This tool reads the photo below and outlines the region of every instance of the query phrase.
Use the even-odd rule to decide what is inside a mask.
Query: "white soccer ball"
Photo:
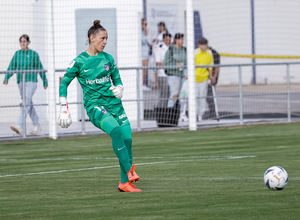
[[[285,169],[279,166],[272,166],[265,171],[264,176],[264,182],[267,187],[271,189],[277,190],[281,190],[287,185],[288,181],[288,174]]]

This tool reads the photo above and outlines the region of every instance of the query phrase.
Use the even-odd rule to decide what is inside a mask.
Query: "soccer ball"
[[[264,182],[266,186],[270,189],[279,190],[281,190],[287,185],[288,181],[288,174],[285,169],[279,166],[272,166],[265,171],[264,176]]]

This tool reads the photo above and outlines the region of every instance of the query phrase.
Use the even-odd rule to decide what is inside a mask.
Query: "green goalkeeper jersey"
[[[68,68],[61,82],[59,90],[59,97],[67,97],[67,87],[76,76],[82,88],[84,97],[83,101],[85,108],[87,108],[92,105],[96,104],[104,106],[116,105],[121,103],[121,100],[114,97],[112,91],[108,89],[113,85],[117,86],[122,84],[118,68],[114,63],[113,57],[109,54],[104,52],[99,52],[98,56],[90,56],[87,52],[83,52],[70,63]]]

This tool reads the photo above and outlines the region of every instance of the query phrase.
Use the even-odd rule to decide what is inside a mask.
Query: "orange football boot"
[[[132,187],[136,188],[136,186],[130,182],[129,183]]]
[[[139,181],[139,177],[134,170],[135,170],[136,166],[136,165],[133,164],[130,170],[127,174],[128,178],[130,183],[134,182]]]
[[[120,182],[119,181],[118,191],[121,192],[141,192],[143,191],[134,187],[128,182],[127,182],[123,184]]]

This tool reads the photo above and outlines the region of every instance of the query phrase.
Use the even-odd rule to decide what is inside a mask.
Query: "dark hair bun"
[[[90,27],[88,31],[87,36],[89,40],[89,43],[91,43],[90,40],[90,36],[93,35],[97,34],[99,30],[100,31],[106,31],[106,29],[100,24],[100,20],[94,20],[93,24],[94,25]]]
[[[101,26],[100,21],[101,20],[95,20],[94,22],[94,26]]]

